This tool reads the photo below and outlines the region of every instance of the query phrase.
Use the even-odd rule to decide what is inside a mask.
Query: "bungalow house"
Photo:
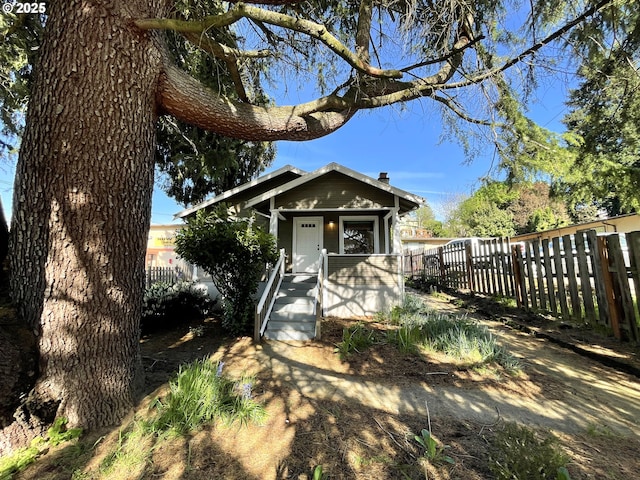
[[[275,236],[282,255],[280,266],[281,274],[274,273],[259,306],[265,310],[260,321],[260,334],[272,338],[283,338],[275,329],[281,327],[290,332],[284,338],[304,338],[294,333],[290,323],[294,318],[310,320],[310,315],[348,317],[372,315],[401,301],[404,289],[402,250],[399,218],[423,204],[424,199],[390,185],[386,172],[376,180],[334,162],[312,172],[306,172],[291,166],[286,166],[176,214],[183,220],[201,210],[224,204],[237,216],[251,215]],[[269,295],[277,299],[275,305],[269,306]],[[316,323],[308,327],[317,335],[318,327]]]

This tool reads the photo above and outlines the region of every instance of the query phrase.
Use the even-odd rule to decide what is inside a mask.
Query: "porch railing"
[[[275,302],[277,293],[280,287],[284,275],[285,265],[285,250],[281,248],[279,259],[273,267],[263,293],[256,307],[255,313],[254,334],[254,340],[259,342],[267,327],[269,316]]]
[[[316,289],[316,292],[314,304],[314,312],[316,317],[315,338],[320,340],[321,332],[321,322],[323,314],[324,298],[324,280],[326,268],[325,264],[327,260],[327,249],[322,249],[319,260],[319,264]]]

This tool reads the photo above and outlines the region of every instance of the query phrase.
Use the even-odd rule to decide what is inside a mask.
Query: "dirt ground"
[[[528,328],[517,328],[518,316],[491,305],[440,294],[423,296],[431,307],[457,314],[465,312],[488,325],[506,348],[523,362],[523,373],[514,377],[497,369],[471,370],[439,355],[403,355],[390,345],[377,345],[342,362],[334,350],[350,320],[327,319],[323,324],[323,340],[310,342],[264,342],[257,346],[248,338],[224,338],[215,318],[201,323],[202,335],[187,325],[145,336],[141,344],[149,391],[138,410],[142,415],[152,400],[165,392],[167,381],[181,363],[208,356],[225,362],[225,372],[233,377],[251,373],[258,379],[253,393],[267,408],[268,418],[264,426],[211,426],[184,438],[162,440],[146,448],[153,448],[152,460],[111,474],[111,478],[150,479],[311,479],[314,466],[321,465],[331,479],[490,479],[488,443],[505,422],[515,421],[556,436],[571,459],[568,468],[572,479],[635,479],[640,471],[640,382],[633,374],[638,362],[635,348],[569,328],[553,329],[559,340],[550,342],[552,328],[531,321]],[[96,433],[84,443],[92,446],[70,456],[69,446],[53,451],[17,477],[21,479],[106,478],[99,473],[99,464],[118,441],[118,429]],[[428,427],[429,417],[433,434],[456,464],[431,465],[423,461],[413,435]],[[631,367],[628,374],[565,347],[572,344]],[[370,328],[388,328],[367,318]]]

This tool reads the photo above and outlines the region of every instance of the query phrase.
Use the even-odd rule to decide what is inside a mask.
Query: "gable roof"
[[[298,187],[332,171],[338,172],[364,183],[397,196],[417,205],[425,204],[425,200],[421,197],[415,195],[365,175],[334,162],[312,172],[286,183],[254,197],[247,202],[245,206],[248,208],[254,206],[263,201]]]
[[[255,206],[273,197],[298,187],[331,172],[337,172],[373,187],[396,196],[405,201],[406,211],[426,203],[423,198],[358,172],[349,168],[333,162],[310,173],[300,170],[288,165],[269,174],[225,192],[218,196],[176,214],[175,218],[183,218],[201,209],[229,199],[241,192],[249,193],[248,189],[255,188],[269,179],[278,177],[288,172],[296,173],[298,178],[277,184],[272,188],[261,192],[245,201],[242,207],[249,208]]]
[[[271,180],[277,181],[279,177],[283,177],[295,175],[299,177],[308,173],[290,165],[286,165],[270,173],[257,178],[232,189],[226,191],[200,203],[175,214],[173,218],[184,218],[202,209],[230,199],[235,196],[252,188],[255,188]],[[286,183],[286,179],[283,179],[281,183]]]

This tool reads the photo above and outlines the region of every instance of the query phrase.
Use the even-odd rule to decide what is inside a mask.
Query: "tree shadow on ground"
[[[408,375],[406,369],[442,370],[453,365],[416,363],[389,350],[362,352],[342,363],[333,349],[343,324],[328,325],[323,341],[303,342],[264,342],[256,345],[249,337],[226,338],[214,319],[155,333],[142,340],[142,350],[148,375],[147,395],[138,407],[137,415],[143,417],[154,397],[164,395],[163,385],[181,364],[204,357],[225,362],[224,372],[232,378],[239,378],[244,374],[255,375],[254,397],[267,408],[268,417],[264,425],[209,425],[190,435],[166,439],[153,438],[150,444],[131,442],[130,447],[139,446],[149,456],[117,472],[100,474],[100,464],[123,443],[121,429],[131,429],[131,418],[120,427],[88,435],[78,444],[65,445],[53,450],[17,478],[69,479],[101,479],[105,478],[146,479],[310,479],[314,468],[319,464],[331,479],[367,479],[426,478],[440,479],[449,478],[481,479],[493,477],[488,469],[489,442],[507,418],[508,411],[500,412],[472,400],[520,398],[521,403],[514,407],[515,415],[537,429],[542,425],[534,422],[546,416],[560,415],[563,411],[555,411],[545,397],[553,392],[540,386],[532,398],[519,395],[516,382],[509,390],[494,389],[477,378]],[[558,432],[573,459],[569,469],[573,479],[589,479],[591,472],[610,472],[623,478],[640,466],[632,451],[640,446],[637,439],[602,430],[593,435]],[[433,435],[455,463],[421,461],[423,452],[412,436],[429,427],[429,416]],[[540,372],[539,385],[545,385],[544,375],[560,375],[558,382],[568,378],[557,366]],[[575,418],[585,402],[574,400],[575,408],[568,415]],[[528,413],[529,404],[536,404],[548,412]]]

